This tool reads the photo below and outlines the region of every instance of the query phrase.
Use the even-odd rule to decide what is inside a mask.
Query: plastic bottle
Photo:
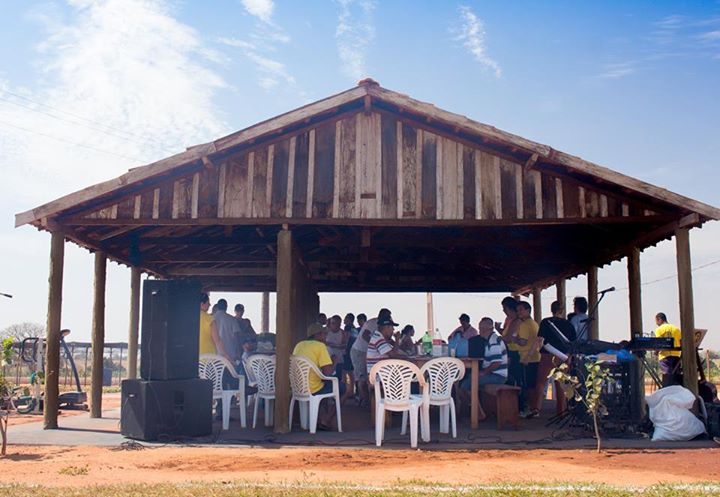
[[[442,337],[440,333],[439,328],[436,328],[432,339],[432,352],[433,356],[442,356],[442,350],[443,342]]]
[[[430,331],[428,329],[423,336],[421,340],[424,354],[429,355],[432,353],[433,340],[430,335]]]

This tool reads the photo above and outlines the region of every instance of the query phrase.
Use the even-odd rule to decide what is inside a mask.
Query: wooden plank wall
[[[113,205],[88,214],[91,219],[300,218],[380,219],[501,220],[611,217],[655,214],[644,206],[628,204],[626,199],[609,196],[572,181],[558,178],[486,152],[467,144],[403,121],[401,116],[374,112],[360,112],[335,121],[324,122],[311,129],[237,154],[190,176],[161,183],[159,187],[130,196]]]

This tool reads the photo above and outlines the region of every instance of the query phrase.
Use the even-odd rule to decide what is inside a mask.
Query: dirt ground
[[[340,482],[358,484],[391,485],[400,481],[417,481],[453,484],[484,484],[540,482],[604,483],[618,485],[646,486],[659,483],[720,482],[720,449],[656,450],[609,451],[601,454],[585,450],[524,450],[448,451],[290,448],[225,448],[169,447],[128,450],[92,447],[53,447],[10,446],[8,455],[1,463],[5,483],[39,484],[57,486],[80,486],[125,483],[177,483],[193,481],[249,481],[269,483],[316,482]]]

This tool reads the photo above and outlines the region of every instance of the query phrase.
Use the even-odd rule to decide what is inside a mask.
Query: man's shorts
[[[367,381],[368,377],[367,372],[366,356],[366,352],[357,350],[355,349],[351,349],[350,354],[354,372],[354,376],[355,380],[360,381]]]
[[[333,382],[330,380],[323,380],[323,387],[318,391],[313,393],[313,395],[320,395],[332,393],[333,389]],[[345,392],[345,383],[339,383],[340,394],[341,398]]]

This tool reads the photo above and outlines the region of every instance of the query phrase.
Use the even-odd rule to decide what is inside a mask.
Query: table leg
[[[486,416],[479,400],[479,361],[472,361],[471,366],[471,428],[476,430],[479,426],[479,419],[485,419]]]

